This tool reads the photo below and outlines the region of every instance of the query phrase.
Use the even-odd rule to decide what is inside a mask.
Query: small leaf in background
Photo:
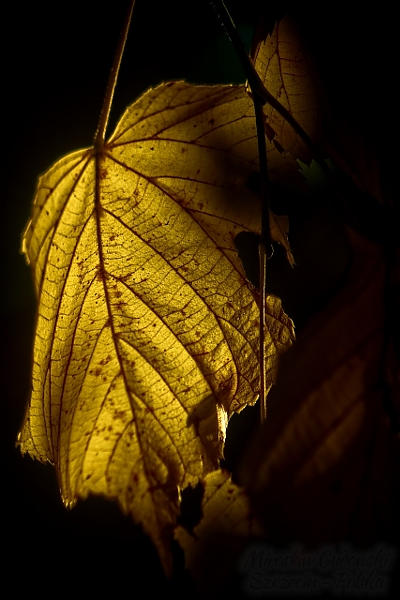
[[[228,472],[223,470],[218,470],[207,475],[203,481],[204,493],[202,504],[203,515],[199,524],[194,528],[193,533],[189,533],[184,527],[180,526],[175,530],[175,536],[185,553],[185,564],[199,587],[204,597],[211,593],[215,595],[219,586],[228,581],[230,576],[235,575],[236,563],[243,547],[249,540],[262,534],[262,529],[254,516],[251,512],[249,502],[244,490],[233,483]]]
[[[252,54],[255,68],[268,91],[284,106],[314,142],[318,142],[321,136],[321,107],[310,57],[306,53],[301,37],[293,20],[288,15],[276,23],[272,31],[266,15],[261,20],[255,35]],[[302,179],[296,158],[309,165],[312,158],[310,150],[294,131],[291,125],[273,108],[267,103],[264,107],[266,135],[269,142],[267,146],[267,160],[271,179],[278,179],[287,182],[300,183]]]
[[[275,23],[271,23],[269,6],[258,26],[253,43],[252,55],[255,68],[268,91],[285,107],[303,129],[325,158],[329,158],[344,173],[366,194],[385,204],[394,204],[397,198],[395,177],[396,143],[400,133],[400,122],[393,97],[388,96],[386,106],[384,94],[379,95],[380,88],[371,89],[371,85],[357,90],[357,65],[355,56],[346,56],[344,47],[338,53],[335,68],[339,77],[342,70],[342,82],[329,76],[331,64],[325,62],[320,40],[313,29],[310,36],[306,37],[310,32],[303,24],[299,28],[299,15],[289,13]],[[285,119],[267,103],[264,108],[266,133],[268,140],[268,166],[272,180],[280,180],[297,184],[301,182],[297,160],[309,165],[312,158],[316,158]],[[370,73],[371,82],[379,78],[375,70]],[[341,45],[342,41],[338,35],[337,44]],[[373,41],[369,41],[369,47],[374,48]]]
[[[23,249],[32,267],[39,305],[34,354],[32,398],[19,439],[21,450],[41,460],[54,462],[64,503],[70,505],[92,493],[118,500],[124,512],[131,513],[155,542],[166,572],[171,572],[170,540],[180,501],[180,490],[217,467],[223,452],[227,422],[232,413],[257,402],[259,381],[259,312],[256,292],[246,279],[233,241],[238,231],[259,229],[259,198],[245,187],[249,176],[257,166],[257,151],[250,101],[242,86],[197,87],[180,82],[164,84],[147,92],[125,112],[114,134],[101,151],[90,149],[78,151],[60,160],[39,180],[32,215],[23,239]],[[293,326],[276,297],[267,296],[267,373],[269,388],[273,382],[277,354],[292,344]],[[284,230],[285,220],[273,220],[272,235],[290,251]]]

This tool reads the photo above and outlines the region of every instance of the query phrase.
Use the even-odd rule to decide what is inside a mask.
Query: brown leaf
[[[312,545],[349,538],[359,544],[369,543],[385,535],[392,535],[393,519],[396,509],[396,485],[400,478],[395,456],[398,452],[385,408],[387,400],[384,394],[384,363],[386,338],[385,325],[385,286],[387,266],[382,248],[353,234],[354,262],[345,286],[299,337],[297,344],[282,358],[274,400],[271,404],[269,420],[244,461],[241,480],[246,484],[253,508],[266,527],[268,539],[282,543],[298,540]]]
[[[239,230],[259,230],[259,198],[246,188],[247,178],[257,166],[257,150],[250,101],[242,86],[195,87],[181,82],[161,85],[147,92],[125,112],[113,135],[100,152],[94,148],[78,151],[60,160],[39,180],[30,221],[23,237],[23,249],[32,267],[39,304],[35,343],[31,400],[19,439],[21,449],[42,461],[51,461],[56,468],[63,499],[67,506],[94,493],[118,500],[123,510],[140,522],[157,546],[166,572],[171,572],[170,538],[180,500],[180,490],[217,466],[223,450],[227,420],[232,413],[258,400],[258,296],[246,279],[233,242]],[[277,354],[292,343],[293,328],[277,297],[267,296],[267,378],[272,385]],[[279,220],[272,232],[288,248]]]

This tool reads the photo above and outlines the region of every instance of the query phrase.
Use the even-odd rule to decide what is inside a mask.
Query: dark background
[[[128,588],[133,597],[140,585],[149,593],[165,590],[167,585],[192,586],[182,575],[175,584],[166,584],[151,543],[129,519],[122,516],[116,506],[96,498],[79,504],[73,511],[66,511],[62,505],[53,468],[38,464],[14,447],[29,396],[31,359],[35,314],[35,301],[30,273],[19,250],[21,233],[28,219],[37,177],[62,155],[92,144],[109,72],[127,2],[100,3],[73,0],[68,3],[9,3],[3,14],[2,60],[3,106],[2,115],[1,260],[1,418],[2,514],[0,534],[8,565],[18,569],[14,587],[53,588],[53,577],[62,590],[86,589],[92,593],[108,583]],[[125,107],[150,86],[166,80],[183,78],[196,83],[243,82],[241,69],[207,1],[180,1],[137,0],[108,130],[112,130]],[[386,1],[358,10],[341,1],[315,10],[306,3],[295,14],[307,33],[331,88],[331,98],[340,105],[358,108],[364,119],[376,124],[382,110],[398,110],[396,83],[398,76],[397,25]],[[307,291],[307,279],[291,281],[288,268],[278,255],[276,273],[269,285],[283,297],[284,308],[297,324],[305,323],[325,297],[327,289]],[[254,0],[226,2],[248,46],[263,3]],[[250,409],[241,422],[236,419],[227,449],[227,465],[234,468],[239,456],[245,451],[246,438],[256,418]],[[312,204],[293,210],[291,226],[294,235],[312,223],[316,206]],[[398,168],[397,140],[386,130],[388,166],[394,171]],[[281,14],[289,3],[271,2],[271,13]],[[335,278],[343,267],[333,262],[331,270]],[[317,251],[324,239],[310,235]],[[304,292],[301,308],[296,302],[297,291]],[[313,279],[317,289],[322,268]]]

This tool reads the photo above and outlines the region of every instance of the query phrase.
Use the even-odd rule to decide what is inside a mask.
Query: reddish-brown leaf
[[[271,406],[269,420],[246,457],[242,470],[242,481],[246,483],[253,506],[265,525],[269,539],[283,541],[300,540],[310,544],[343,539],[352,539],[359,543],[366,543],[383,535],[390,535],[396,507],[396,489],[399,473],[396,464],[397,442],[392,433],[386,408],[388,403],[393,407],[398,389],[394,381],[389,387],[384,366],[392,322],[387,320],[386,287],[387,264],[382,249],[364,239],[353,236],[354,261],[345,286],[299,337],[298,343],[282,358],[274,402]]]

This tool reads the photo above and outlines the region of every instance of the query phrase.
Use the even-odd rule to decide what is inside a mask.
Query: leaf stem
[[[256,123],[261,185],[261,199],[262,203],[261,216],[261,235],[259,245],[259,268],[260,272],[259,289],[259,306],[260,324],[259,355],[260,377],[260,415],[261,425],[265,422],[267,415],[267,399],[265,341],[266,317],[266,277],[267,273],[266,264],[268,258],[267,249],[271,248],[270,222],[269,211],[269,193],[270,187],[268,171],[263,106],[265,102],[263,89],[265,89],[245,49],[239,34],[222,0],[216,0],[211,3],[216,11],[231,41],[243,67],[252,92]]]
[[[118,43],[108,81],[97,130],[94,141],[95,150],[101,150],[104,145],[106,131],[108,123],[113,98],[122,58],[128,34],[135,2],[135,0],[131,0],[128,10],[125,17],[122,30],[119,38]]]

